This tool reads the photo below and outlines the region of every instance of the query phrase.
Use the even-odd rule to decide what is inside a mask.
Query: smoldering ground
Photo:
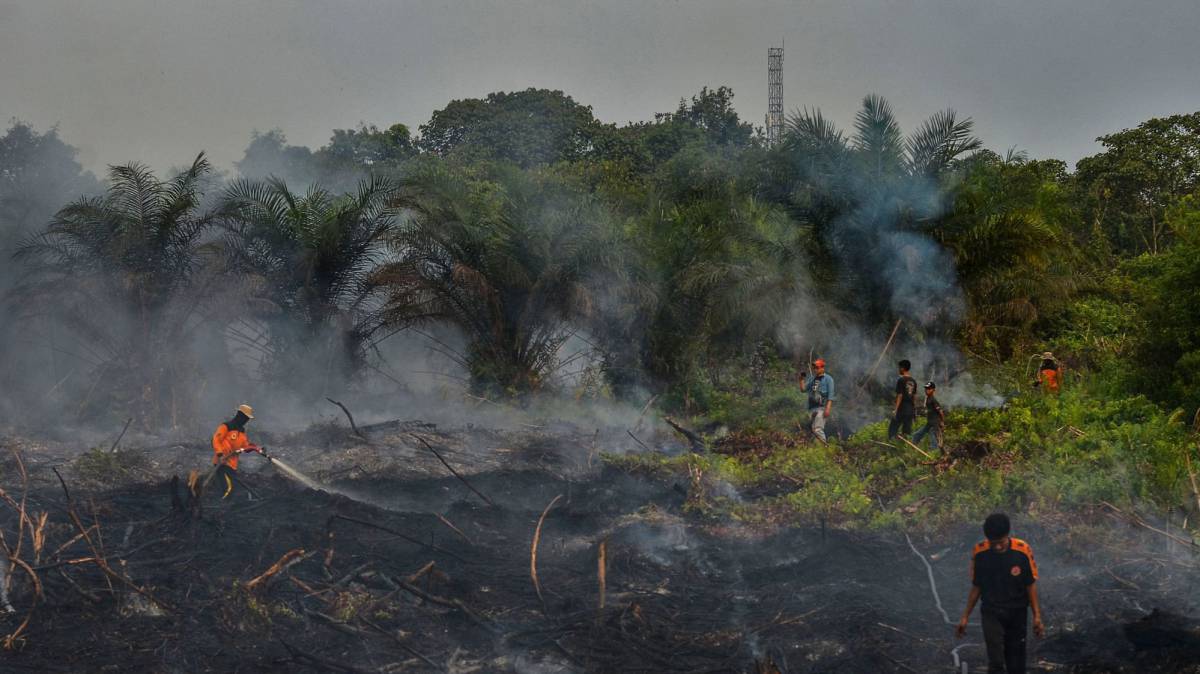
[[[73,446],[6,435],[5,447],[20,453],[29,482],[24,494],[13,453],[3,460],[4,487],[36,521],[46,511],[45,542],[34,546],[26,528],[21,556],[41,579],[40,597],[23,574],[8,570],[14,613],[0,617],[6,635],[31,615],[5,665],[47,672],[116,663],[128,671],[493,671],[554,672],[612,671],[951,672],[954,650],[975,671],[983,667],[979,627],[974,622],[965,642],[956,642],[936,603],[954,620],[968,591],[967,557],[980,532],[968,525],[941,532],[910,531],[914,552],[900,533],[878,534],[705,520],[683,512],[691,487],[571,461],[557,451],[597,437],[589,428],[556,431],[435,428],[427,424],[399,422],[368,427],[369,442],[319,428],[276,439],[280,457],[348,497],[304,489],[252,456],[243,459],[243,480],[259,497],[250,501],[241,489],[224,502],[215,493],[197,504],[178,486],[182,501],[174,510],[167,478],[193,468],[203,446],[145,446],[122,450],[117,464],[73,461]],[[1040,584],[1049,636],[1030,645],[1035,672],[1182,672],[1195,665],[1187,619],[1162,617],[1194,610],[1195,555],[1158,533],[1095,513],[1093,521],[1040,523],[1017,516],[1015,533],[1033,543],[1043,578]],[[13,544],[20,511],[5,504],[0,521]],[[252,583],[291,550],[293,565]],[[424,438],[458,471],[457,479],[414,436]],[[89,544],[66,513],[73,510],[92,537]],[[595,440],[605,452],[615,433]],[[107,559],[111,575],[88,559]]]

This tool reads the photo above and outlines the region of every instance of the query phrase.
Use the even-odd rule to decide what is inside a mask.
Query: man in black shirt
[[[906,437],[912,434],[913,422],[915,418],[915,395],[917,388],[916,380],[908,374],[912,364],[907,360],[902,360],[898,362],[899,376],[896,383],[893,415],[888,427],[888,439],[896,438],[897,432],[902,432]]]
[[[982,597],[981,615],[988,659],[988,674],[1025,674],[1027,611],[1032,608],[1034,633],[1039,638],[1045,636],[1037,590],[1038,570],[1031,547],[1023,541],[1010,536],[1010,520],[1004,513],[994,513],[985,520],[984,532],[987,539],[974,546],[970,565],[972,585],[966,608],[957,626],[956,632],[959,639],[965,635],[969,617],[977,601]]]
[[[925,384],[925,409],[927,420],[925,425],[917,431],[912,440],[913,444],[919,445],[926,436],[930,436],[932,449],[937,450],[943,445],[943,438],[945,423],[944,411],[940,403],[936,398],[936,384],[931,381]]]

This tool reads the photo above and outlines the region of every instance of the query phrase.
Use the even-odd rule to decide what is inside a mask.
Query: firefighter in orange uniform
[[[213,434],[212,443],[214,453],[212,462],[217,468],[217,474],[223,477],[227,486],[223,498],[228,497],[232,490],[238,466],[239,455],[243,453],[261,451],[259,446],[249,441],[245,431],[245,424],[254,418],[252,408],[248,405],[244,404],[239,406],[233,418],[219,426]]]
[[[1056,394],[1059,392],[1062,378],[1062,367],[1058,360],[1053,356],[1052,352],[1047,351],[1042,354],[1042,362],[1039,367],[1038,376],[1038,382],[1043,392]]]

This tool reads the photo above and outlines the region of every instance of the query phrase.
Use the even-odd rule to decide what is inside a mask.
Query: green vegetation
[[[134,453],[119,447],[116,451],[109,451],[102,447],[93,447],[74,460],[74,469],[83,479],[101,484],[111,484],[121,479],[128,477],[131,465],[135,465],[141,459]]]
[[[1194,498],[1188,476],[1187,455],[1200,467],[1190,416],[1169,414],[1141,395],[1111,398],[1085,380],[1052,397],[1029,388],[998,409],[952,409],[947,418],[946,447],[931,460],[899,441],[887,441],[885,421],[867,426],[844,441],[832,441],[828,445],[807,441],[790,414],[771,414],[772,393],[756,403],[756,422],[715,443],[719,453],[674,456],[652,453],[605,456],[607,462],[616,468],[690,484],[689,507],[699,513],[732,517],[752,524],[802,520],[840,522],[856,526],[888,526],[903,522],[913,526],[934,528],[945,523],[977,520],[999,508],[1036,512],[1060,512],[1100,506],[1104,501],[1121,508],[1136,504],[1162,512],[1169,508],[1191,509]],[[722,420],[736,421],[749,413],[739,407],[724,410]]]
[[[973,516],[1001,504],[1030,508],[1136,501],[1167,507],[1187,500],[1185,452],[1194,450],[1186,430],[1200,397],[1200,111],[1157,119],[1101,137],[1102,151],[1070,168],[1062,161],[987,150],[968,117],[944,109],[905,135],[888,101],[868,95],[846,132],[813,108],[792,114],[782,143],[770,147],[734,110],[732,90],[707,87],[651,120],[617,127],[559,91],[531,89],[452,101],[412,133],[405,124],[337,130],[322,149],[291,146],[279,130],[254,135],[238,168],[240,180],[221,186],[202,157],[176,175],[162,178],[137,165],[113,167],[104,195],[78,197],[98,187],[58,137],[17,123],[0,141],[0,235],[17,245],[19,269],[0,278],[18,321],[5,322],[0,389],[38,401],[55,392],[75,417],[136,416],[146,428],[189,414],[199,391],[251,378],[312,400],[361,385],[364,370],[381,366],[379,344],[400,331],[418,332],[461,370],[465,389],[492,398],[567,393],[572,387],[642,406],[651,394],[671,413],[723,424],[738,438],[756,437],[754,452],[674,459],[652,456],[613,458],[625,467],[684,475],[697,486],[691,505],[751,519],[785,513],[874,523]],[[919,370],[944,378],[969,366],[1005,391],[1028,390],[1030,354],[1052,349],[1067,367],[1070,383],[1059,399],[1022,394],[995,410],[952,410],[947,434],[957,454],[936,466],[922,466],[911,450],[884,448],[878,424],[828,447],[795,441],[802,403],[793,378],[807,355],[855,348],[867,362],[900,323],[902,348],[927,353]],[[843,391],[867,401],[883,397],[861,363],[834,370]],[[253,373],[222,349],[201,350],[202,337],[266,353]],[[752,357],[769,362],[776,383],[756,398],[747,376]],[[722,484],[763,493],[755,510],[722,491]]]

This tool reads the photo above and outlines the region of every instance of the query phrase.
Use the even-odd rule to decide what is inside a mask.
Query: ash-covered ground
[[[937,602],[955,622],[968,590],[967,556],[978,535],[977,522],[935,534],[911,532],[912,548],[902,532],[859,532],[817,527],[761,527],[707,519],[684,512],[688,485],[655,481],[605,468],[598,454],[627,446],[620,436],[566,425],[503,431],[477,427],[446,429],[416,422],[393,422],[364,428],[369,442],[331,425],[284,437],[256,437],[271,453],[329,488],[329,492],[307,489],[258,456],[243,458],[241,475],[258,498],[240,489],[223,501],[215,486],[197,500],[187,482],[191,470],[204,482],[210,456],[207,443],[155,444],[150,438],[114,453],[14,434],[2,438],[0,524],[12,563],[4,566],[11,612],[0,615],[0,633],[10,635],[0,659],[3,671],[238,672],[951,672],[957,655],[973,671],[986,671],[977,614],[967,640],[957,641]],[[1031,542],[1038,557],[1048,637],[1030,644],[1033,672],[1200,672],[1200,622],[1195,604],[1198,559],[1186,544],[1099,510],[1071,516],[1018,514],[1016,534]],[[552,502],[540,526],[533,583],[531,554],[539,520]],[[421,439],[466,479],[455,478]]]

